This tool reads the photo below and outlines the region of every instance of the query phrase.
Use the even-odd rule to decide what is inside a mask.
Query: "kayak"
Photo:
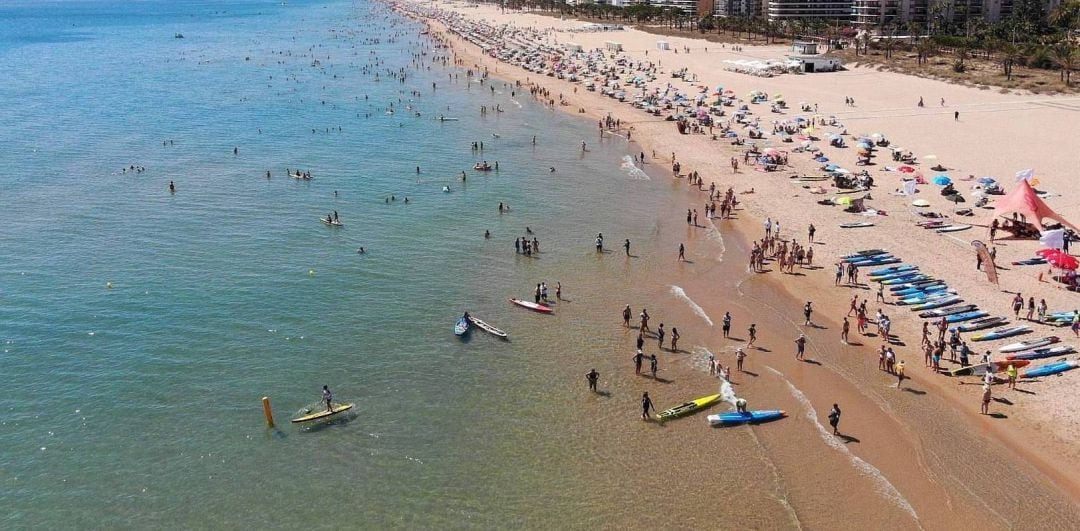
[[[922,293],[925,294],[945,291],[950,289],[944,282],[937,282],[939,283],[920,286],[909,287],[892,292],[892,295],[896,297],[903,297]]]
[[[540,313],[550,314],[554,310],[549,306],[519,299],[513,298],[509,299],[509,301],[514,304]]]
[[[959,368],[946,372],[951,376],[980,376],[985,374],[989,368],[993,372],[998,372],[1006,370],[1010,364],[1017,368],[1023,367],[1031,363],[1030,361],[1022,360],[1007,360],[987,363],[982,363]]]
[[[484,331],[497,337],[505,339],[507,336],[506,332],[470,315],[469,319],[472,324]]]
[[[998,352],[1009,353],[1023,351],[1043,347],[1059,342],[1061,340],[1056,336],[1049,336],[1043,338],[1010,344],[1000,348]]]
[[[1034,360],[1064,355],[1076,352],[1074,347],[1067,345],[1060,345],[1062,346],[1040,348],[1006,356],[1007,360]]]
[[[342,227],[343,227],[343,223],[337,220],[329,220],[325,218],[320,218],[320,219],[324,225],[325,224],[329,226]]]
[[[351,403],[345,404],[333,404],[331,411],[323,410],[316,412],[309,412],[302,416],[290,420],[293,423],[302,423],[329,418],[345,412],[351,409],[355,405]]]
[[[1073,360],[1069,361],[1063,361],[1041,366],[1021,374],[1021,378],[1032,378],[1056,374],[1077,368],[1080,364],[1080,361]]]
[[[918,317],[926,319],[934,319],[960,313],[971,311],[978,307],[972,304],[958,306],[951,308],[945,308],[922,312],[918,314]]]
[[[884,280],[881,281],[881,284],[888,285],[892,285],[921,280],[931,278],[923,274],[917,273],[913,274]]]
[[[739,412],[732,412],[710,415],[706,419],[713,425],[730,426],[748,423],[760,423],[780,419],[786,417],[786,412],[782,410],[756,410],[743,413]]]
[[[883,249],[869,249],[867,250],[857,251],[857,252],[842,256],[841,259],[848,261],[862,257],[866,257],[885,254],[888,252]]]
[[[923,310],[930,310],[953,304],[961,301],[962,299],[957,295],[951,295],[949,296],[940,298],[914,305],[910,308],[914,311]]]
[[[894,257],[890,257],[890,258],[871,261],[857,262],[852,264],[856,267],[867,267],[871,266],[884,265],[896,263],[900,263],[902,261],[899,259]]]
[[[951,315],[945,317],[947,323],[961,322],[985,317],[989,315],[987,312],[979,310],[973,310],[973,311]]]
[[[931,278],[922,280],[902,283],[902,284],[889,286],[890,291],[895,292],[901,290],[926,286],[931,285],[944,284],[943,280]]]
[[[687,402],[663,411],[657,414],[657,420],[662,422],[683,416],[694,412],[704,408],[720,400],[721,395],[714,394]]]
[[[868,272],[871,278],[884,275],[888,275],[905,271],[917,270],[918,266],[907,264],[899,265],[875,270]]]
[[[928,303],[944,298],[956,296],[956,294],[950,291],[939,291],[935,292],[919,293],[908,296],[896,301],[896,305],[908,305]]]
[[[955,328],[960,332],[969,332],[981,330],[1001,325],[1007,323],[1007,318],[998,316],[993,316],[980,319],[967,323]]]
[[[879,275],[871,275],[867,278],[874,282],[882,282],[887,280],[904,279],[915,276],[920,276],[923,278],[927,278],[917,270],[906,270],[887,274]],[[892,284],[907,282],[909,280],[903,280],[900,282],[892,282]]]
[[[1026,326],[1015,326],[1013,327],[1009,327],[999,328],[989,332],[971,337],[971,341],[985,341],[1001,339],[1031,332],[1030,328]]]
[[[463,336],[470,331],[470,321],[464,317],[459,317],[455,324],[453,328],[455,335],[459,336]]]

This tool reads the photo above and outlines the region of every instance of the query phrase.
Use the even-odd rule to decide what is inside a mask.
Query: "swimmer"
[[[357,254],[365,254],[365,248],[362,246],[357,249]]]

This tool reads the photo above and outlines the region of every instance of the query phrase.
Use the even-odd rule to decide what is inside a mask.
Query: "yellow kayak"
[[[300,423],[313,421],[328,418],[350,410],[355,405],[351,403],[343,404],[336,403],[332,405],[332,411],[322,410],[316,412],[312,412],[297,418],[291,419],[291,423]]]
[[[705,408],[720,400],[721,395],[715,394],[708,396],[699,398],[682,404],[663,411],[657,414],[657,420],[662,422],[668,420],[680,417],[697,411]]]

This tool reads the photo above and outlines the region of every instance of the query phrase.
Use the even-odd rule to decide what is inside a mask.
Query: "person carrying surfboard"
[[[322,399],[326,404],[328,412],[333,412],[332,405],[332,394],[327,385],[324,385],[322,389]]]

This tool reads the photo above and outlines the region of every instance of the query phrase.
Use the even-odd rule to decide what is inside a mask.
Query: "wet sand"
[[[630,301],[636,315],[643,303],[665,321],[681,323],[685,353],[662,354],[663,384],[632,374],[633,333],[618,329],[610,339],[625,356],[595,362],[607,397],[591,397],[596,405],[568,409],[568,422],[590,424],[590,428],[566,431],[567,447],[579,451],[595,449],[596,455],[552,457],[581,460],[582,475],[599,495],[582,503],[596,509],[596,524],[713,526],[720,520],[752,527],[819,527],[844,522],[843,527],[964,528],[974,525],[1002,528],[1038,521],[1046,527],[1067,527],[1078,518],[1075,449],[1061,443],[1060,433],[1030,432],[1028,421],[1004,428],[1001,420],[1017,421],[1007,406],[994,404],[993,411],[1005,410],[1007,419],[979,417],[976,387],[929,374],[913,349],[897,349],[911,379],[897,390],[895,378],[876,369],[876,338],[867,337],[848,347],[839,343],[839,317],[846,311],[851,289],[831,286],[831,257],[871,244],[857,243],[841,231],[819,225],[816,259],[826,270],[796,270],[807,276],[747,273],[744,263],[749,239],[759,236],[762,221],[782,198],[789,184],[773,177],[757,194],[740,195],[745,207],[734,221],[718,221],[725,251],[717,262],[719,244],[702,228],[688,228],[680,222],[684,207],[699,208],[706,194],[690,195],[683,179],[673,179],[673,191],[688,203],[658,214],[658,231],[676,241],[685,238],[692,263],[676,265],[644,280],[643,300]],[[701,414],[661,426],[635,422],[639,392],[649,389],[659,410],[714,391],[718,384],[705,370],[705,347],[728,365],[738,342],[720,338],[719,321],[725,310],[734,314],[733,336],[744,337],[747,323],[757,322],[762,351],[753,351],[747,361],[748,374],[733,373],[736,393],[751,400],[751,408],[788,410],[789,419],[751,428],[711,429]],[[634,139],[647,151],[688,150],[670,123],[647,119],[640,113],[594,93],[572,94],[571,84],[529,73],[482,56],[476,48],[455,39],[455,51],[463,66],[486,64],[497,77],[536,83],[568,97],[568,110],[584,107],[594,120],[610,113],[635,126]],[[794,340],[801,328],[801,304],[813,299],[818,327],[807,331],[809,363],[793,360]],[[746,176],[720,177],[703,165],[684,162],[684,170],[700,169],[707,180],[742,191],[748,187]],[[827,433],[826,412],[834,401],[845,410],[840,430],[849,437],[837,439]],[[899,318],[894,330],[909,344],[918,342],[917,322]],[[551,368],[560,379],[576,383],[587,368],[579,363]],[[614,300],[589,306],[611,314],[614,328],[623,301],[615,295]],[[714,322],[712,326],[671,291],[676,284]],[[667,162],[654,160],[644,168],[655,178],[671,178]],[[925,239],[912,245],[912,254],[933,254],[937,240]],[[577,385],[556,384],[552,391],[582,394]],[[695,254],[695,241],[710,252],[707,256]],[[633,488],[627,488],[626,474],[633,473]],[[729,408],[719,404],[710,413]],[[923,262],[925,270],[939,265]],[[679,499],[664,498],[675,491]]]

